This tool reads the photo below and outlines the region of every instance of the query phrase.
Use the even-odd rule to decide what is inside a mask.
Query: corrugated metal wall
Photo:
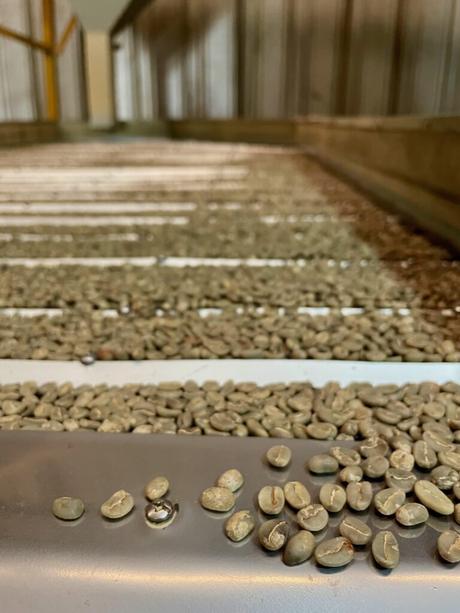
[[[33,50],[21,43],[0,35],[0,121],[11,121],[16,120],[33,121],[46,119],[46,104],[43,74],[43,57],[40,51]],[[77,28],[71,36],[65,49],[58,62],[61,114],[63,121],[83,120],[85,112],[83,72],[81,62],[80,33]],[[42,0],[0,0],[0,24],[9,28],[38,40],[42,40]],[[58,40],[72,13],[67,0],[56,0],[56,30]]]
[[[135,23],[116,38],[120,48],[116,53],[117,98],[119,118],[126,120],[146,120],[158,118],[221,117],[281,118],[305,113],[363,115],[459,113],[460,109],[460,0],[155,0],[137,19]],[[130,60],[135,62],[135,70],[130,70]]]

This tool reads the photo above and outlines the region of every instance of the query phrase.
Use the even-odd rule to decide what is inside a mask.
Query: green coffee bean
[[[417,480],[416,476],[412,473],[408,471],[403,470],[394,468],[389,468],[385,474],[385,482],[388,487],[392,487],[400,489],[407,493],[412,491]]]
[[[370,540],[372,536],[372,531],[368,525],[358,518],[353,516],[348,516],[340,523],[339,528],[340,534],[345,538],[349,539],[352,544],[357,546],[366,545]]]
[[[396,519],[401,525],[410,527],[411,526],[415,526],[424,523],[428,520],[429,516],[428,510],[424,505],[417,503],[406,503],[396,510]]]
[[[219,487],[224,487],[228,489],[232,492],[236,492],[238,490],[243,486],[244,482],[244,478],[240,471],[236,469],[229,469],[220,475],[215,484]]]
[[[152,501],[156,500],[165,496],[169,489],[169,481],[164,477],[160,476],[153,479],[146,485],[144,490],[144,494],[147,499]]]
[[[283,560],[286,565],[291,566],[301,564],[310,558],[316,546],[315,538],[311,532],[305,530],[301,530],[288,540],[283,553]]]
[[[210,487],[203,491],[200,498],[200,502],[203,507],[208,510],[218,512],[225,512],[229,511],[234,507],[236,500],[234,495],[228,488],[218,487]]]
[[[380,455],[372,455],[363,461],[361,465],[365,475],[370,478],[380,478],[385,474],[389,467],[389,462],[384,456]]]
[[[340,471],[339,476],[342,481],[346,483],[358,482],[362,480],[363,476],[363,469],[359,466],[347,466]]]
[[[235,542],[239,542],[245,539],[255,528],[255,520],[251,511],[247,510],[243,510],[235,513],[225,522],[225,533],[229,539]]]
[[[429,509],[434,511],[442,515],[451,515],[454,511],[454,505],[450,499],[434,484],[426,480],[420,480],[416,482],[414,489],[415,494],[420,501]]]
[[[370,505],[372,501],[373,495],[372,487],[370,483],[366,481],[355,483],[349,483],[346,489],[346,493],[348,505],[353,509],[357,511],[362,511],[367,509]]]
[[[110,498],[101,505],[100,511],[103,516],[109,519],[120,519],[130,513],[134,507],[134,500],[131,494],[122,489],[113,494]]]
[[[406,496],[404,492],[400,489],[391,487],[382,490],[377,493],[374,498],[374,503],[377,510],[380,514],[387,516],[395,514],[398,509],[404,504]]]
[[[84,504],[82,499],[65,496],[57,498],[53,501],[52,510],[53,514],[58,518],[63,520],[70,521],[76,520],[82,516],[85,510]]]
[[[342,510],[347,500],[345,490],[339,485],[330,483],[326,483],[320,488],[319,497],[320,501],[327,511],[336,513]]]
[[[311,501],[311,497],[309,492],[307,488],[301,483],[297,481],[293,481],[291,482],[287,482],[284,486],[284,492],[285,498],[289,505],[294,509],[299,510],[307,506]]]
[[[264,548],[270,551],[276,551],[282,548],[285,544],[287,540],[289,532],[289,527],[286,521],[278,519],[270,520],[265,522],[260,526],[258,535],[259,541]]]
[[[401,449],[396,449],[398,450],[393,451],[389,459],[391,467],[411,472],[414,467],[415,460],[413,455]]]
[[[299,510],[296,517],[299,524],[303,529],[313,532],[317,532],[326,527],[329,519],[329,515],[326,509],[321,504],[309,504],[309,505]]]
[[[451,490],[454,485],[458,482],[459,478],[459,473],[451,467],[442,465],[433,469],[430,474],[430,478],[433,483],[441,490]]]
[[[322,566],[334,568],[344,566],[350,563],[354,556],[354,551],[352,543],[347,538],[341,537],[336,537],[322,542],[315,548],[315,556],[316,562]]]
[[[377,564],[386,569],[394,569],[399,563],[400,555],[398,542],[394,535],[389,531],[382,531],[377,533],[372,542],[372,554]]]
[[[266,453],[266,458],[269,464],[277,468],[284,468],[288,466],[291,462],[292,454],[291,450],[287,447],[283,445],[272,446]]]
[[[441,533],[437,541],[437,546],[439,554],[444,560],[450,563],[456,563],[460,562],[460,534],[452,530],[448,530]]]
[[[311,457],[308,462],[308,468],[312,473],[319,474],[331,474],[337,472],[339,465],[336,459],[331,456],[327,454],[318,454]]]
[[[279,486],[265,486],[259,491],[258,498],[258,503],[260,508],[265,514],[272,515],[278,515],[283,510],[285,502],[284,492]]]
[[[419,440],[414,443],[413,451],[415,462],[417,466],[423,469],[431,469],[436,466],[437,462],[437,457],[435,451],[425,442],[427,441]]]
[[[360,455],[356,450],[345,447],[335,446],[330,448],[329,452],[338,462],[340,466],[345,467],[359,465],[361,461]]]

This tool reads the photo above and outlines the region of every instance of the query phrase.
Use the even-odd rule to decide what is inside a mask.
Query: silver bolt
[[[124,304],[119,307],[118,312],[121,315],[129,315],[131,310],[129,305],[125,304]]]
[[[145,508],[145,519],[150,527],[159,528],[164,528],[170,525],[175,518],[179,509],[178,503],[174,504],[169,500],[164,498],[148,503]]]
[[[82,356],[80,360],[80,361],[83,365],[88,366],[94,364],[95,360],[95,356],[91,354],[87,354],[89,355]]]

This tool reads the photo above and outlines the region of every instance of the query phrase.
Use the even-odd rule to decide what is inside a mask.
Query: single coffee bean
[[[222,512],[230,511],[234,507],[236,500],[234,495],[228,488],[220,487],[210,487],[203,491],[200,498],[200,502],[203,507],[204,508],[211,511]]]
[[[393,468],[389,468],[385,474],[385,482],[388,487],[392,487],[400,489],[407,493],[412,491],[417,480],[417,477],[411,472],[399,469]]]
[[[448,530],[441,533],[437,541],[437,546],[439,554],[444,560],[450,563],[456,563],[460,562],[460,534],[452,530]]]
[[[289,505],[294,509],[299,510],[307,506],[311,501],[311,497],[309,492],[307,488],[301,483],[297,481],[287,482],[284,486],[284,492],[285,498]]]
[[[341,480],[346,483],[358,482],[362,480],[363,476],[363,469],[359,466],[347,466],[340,471],[339,476]]]
[[[284,468],[288,466],[291,462],[292,454],[291,450],[287,447],[283,445],[272,446],[266,453],[266,458],[269,464],[274,467],[279,468]]]
[[[419,440],[414,443],[413,451],[415,462],[419,468],[425,469],[429,470],[436,466],[437,462],[437,457],[435,452],[424,440]]]
[[[434,511],[442,515],[451,515],[454,511],[454,504],[438,487],[429,481],[425,480],[420,480],[416,482],[414,489],[415,494],[420,501],[429,509]]]
[[[282,548],[285,544],[287,540],[289,532],[289,526],[286,521],[278,519],[270,520],[265,522],[260,526],[258,534],[259,540],[262,546],[269,551],[276,551]]]
[[[380,491],[375,495],[374,500],[375,507],[380,514],[387,516],[393,515],[404,503],[406,496],[404,492],[397,488],[390,487]]]
[[[244,482],[244,477],[238,469],[229,469],[220,475],[215,484],[219,487],[223,487],[228,489],[232,492],[236,492],[238,490],[243,486]]]
[[[259,491],[258,498],[258,503],[261,510],[268,515],[278,515],[283,510],[285,502],[285,496],[281,487],[275,486],[265,486]]]
[[[350,563],[354,556],[354,551],[352,543],[347,538],[341,537],[336,537],[322,542],[315,548],[315,558],[317,563],[322,566],[334,568],[344,566]]]
[[[427,521],[429,517],[428,509],[423,505],[419,503],[406,503],[401,506],[396,512],[396,519],[401,525],[410,527],[418,525]]]
[[[460,454],[456,452],[452,451],[441,451],[438,455],[439,462],[443,465],[448,466],[459,472],[460,472]]]
[[[366,481],[347,484],[346,493],[348,505],[354,510],[359,511],[365,510],[371,505],[373,494],[372,487],[370,483]]]
[[[388,443],[383,439],[376,436],[374,437],[368,438],[361,443],[360,448],[360,452],[362,456],[366,458],[376,455],[385,456],[389,449]]]
[[[400,557],[399,546],[398,542],[392,532],[388,531],[382,531],[377,533],[372,542],[372,554],[377,564],[386,569],[394,569],[399,563]]]
[[[398,450],[393,451],[389,459],[391,467],[411,472],[414,467],[415,460],[413,455],[401,449],[396,449]]]
[[[318,454],[311,457],[308,462],[308,467],[311,472],[317,474],[331,474],[337,472],[339,465],[337,460],[331,456],[327,454]]]
[[[65,496],[57,498],[53,501],[52,510],[53,513],[57,518],[68,521],[76,520],[82,516],[85,510],[84,504],[82,499]]]
[[[120,519],[130,513],[134,507],[134,500],[131,494],[122,489],[116,492],[107,500],[101,505],[100,511],[103,516],[109,519]]]
[[[237,423],[227,413],[223,412],[218,412],[212,414],[209,419],[211,427],[217,430],[223,432],[231,432],[236,427]]]
[[[330,423],[318,422],[309,424],[306,429],[308,436],[313,439],[322,440],[332,440],[336,437],[337,433],[337,427]]]
[[[296,517],[299,524],[304,530],[308,530],[312,532],[317,532],[326,527],[329,519],[329,515],[326,509],[321,504],[310,504],[300,510],[299,510]]]
[[[440,433],[432,430],[425,430],[423,433],[423,439],[427,444],[430,447],[436,452],[445,451],[455,451],[455,445],[449,440]]]
[[[389,467],[389,461],[384,456],[380,455],[372,455],[364,460],[361,465],[365,475],[370,478],[381,478],[385,474]]]
[[[445,491],[451,490],[454,485],[458,482],[460,476],[458,472],[452,468],[448,466],[441,465],[433,469],[430,474],[430,480],[441,490]]]
[[[326,483],[320,488],[319,497],[320,501],[327,511],[336,513],[342,510],[347,500],[345,491],[342,486],[330,483]]]
[[[239,542],[246,538],[255,528],[255,520],[251,511],[247,510],[243,510],[235,513],[226,521],[225,528],[225,535],[231,540],[235,542]]]
[[[344,537],[350,540],[353,545],[359,546],[366,545],[370,540],[372,536],[372,531],[368,525],[358,518],[353,516],[348,516],[340,523],[339,528],[340,534]]]
[[[301,530],[290,538],[287,543],[283,553],[283,561],[286,565],[291,566],[297,565],[302,563],[309,559],[313,553],[316,545],[315,538],[311,532],[305,530]]]
[[[152,501],[156,500],[165,496],[169,489],[169,481],[164,476],[160,476],[153,479],[145,486],[144,490],[144,494],[147,499]]]
[[[329,452],[338,462],[340,466],[344,467],[358,465],[360,464],[361,460],[359,453],[356,450],[345,447],[335,446],[330,448]]]

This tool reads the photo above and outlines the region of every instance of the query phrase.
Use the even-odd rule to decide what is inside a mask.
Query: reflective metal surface
[[[1,529],[0,588],[2,612],[88,611],[137,612],[162,610],[212,612],[259,611],[359,611],[386,612],[392,610],[457,611],[460,585],[460,567],[441,562],[434,551],[439,532],[453,525],[448,518],[431,517],[428,525],[410,529],[396,526],[390,518],[377,518],[372,511],[359,514],[370,522],[373,530],[393,529],[400,543],[401,565],[392,572],[376,569],[368,550],[357,551],[354,561],[344,569],[320,569],[311,561],[297,567],[284,566],[278,553],[268,554],[259,548],[255,533],[244,543],[232,543],[223,535],[224,516],[203,511],[197,498],[226,468],[235,467],[242,471],[247,481],[239,494],[236,509],[254,508],[257,490],[264,485],[299,479],[309,486],[315,500],[324,477],[311,477],[304,468],[307,457],[325,448],[325,443],[296,440],[286,442],[293,451],[293,462],[286,471],[273,470],[262,459],[274,440],[125,434],[2,432],[0,436],[0,523]],[[170,499],[180,504],[180,513],[167,530],[151,530],[145,524],[143,489],[148,480],[159,474],[166,475],[171,484]],[[99,515],[100,504],[121,487],[132,493],[137,506],[127,518],[112,524]],[[82,497],[87,512],[76,522],[61,522],[50,513],[53,498],[65,495]],[[332,516],[327,534],[319,534],[317,540],[336,535],[343,513]]]

